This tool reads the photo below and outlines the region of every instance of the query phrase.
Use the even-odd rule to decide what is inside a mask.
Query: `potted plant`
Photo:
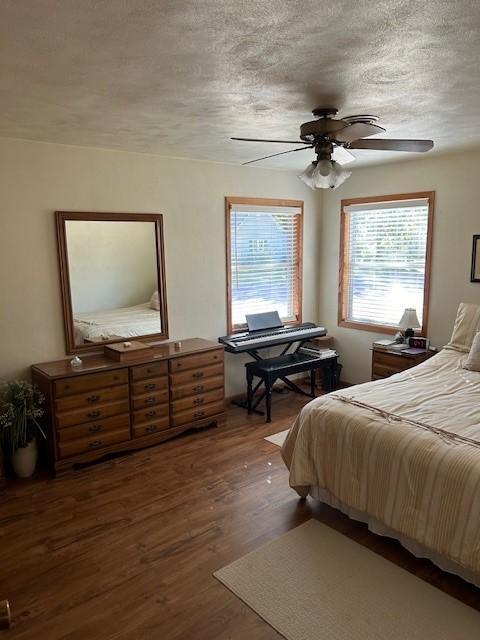
[[[31,476],[34,472],[38,456],[37,441],[37,436],[46,437],[38,421],[44,412],[41,406],[45,399],[36,387],[25,381],[16,380],[4,383],[0,398],[0,433],[4,451],[9,451],[11,455],[12,466],[17,476],[24,478]]]

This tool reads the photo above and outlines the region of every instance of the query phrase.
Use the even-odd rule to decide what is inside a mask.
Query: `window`
[[[245,315],[274,310],[278,310],[281,318],[285,323],[301,322],[301,298],[303,202],[299,201],[226,197],[227,251],[227,297],[228,333],[243,329],[246,323]]]
[[[339,299],[339,325],[354,328],[390,333],[398,331],[398,323],[406,307],[415,307],[424,335],[427,328],[429,281],[434,192],[342,200]]]

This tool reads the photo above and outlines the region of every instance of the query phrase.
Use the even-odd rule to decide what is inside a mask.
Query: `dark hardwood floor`
[[[263,440],[264,436],[288,428],[306,399],[290,393],[274,397],[273,422],[265,425],[261,416],[248,417],[242,409],[231,408],[225,427],[189,434],[157,447],[90,467],[58,480],[46,477],[26,482],[15,481],[0,500],[0,597],[11,600],[14,627],[3,634],[10,639],[73,640],[134,640],[138,639],[185,640],[244,639],[265,640],[281,637],[212,576],[212,572],[313,516],[480,611],[480,591],[455,577],[442,572],[429,562],[415,559],[396,542],[370,534],[365,526],[311,500],[301,501],[288,486],[288,475],[277,447]]]

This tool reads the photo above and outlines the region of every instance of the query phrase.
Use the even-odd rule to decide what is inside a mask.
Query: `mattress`
[[[315,399],[304,407],[289,433],[282,449],[282,455],[290,471],[290,485],[301,495],[328,495],[348,512],[362,514],[362,519],[377,523],[400,540],[407,540],[430,552],[430,558],[445,558],[444,565],[461,567],[463,574],[478,584],[480,570],[480,373],[463,370],[462,364],[467,355],[451,346],[418,366],[384,380],[359,385]]]
[[[106,339],[110,336],[133,337],[148,335],[161,332],[160,314],[158,310],[151,309],[149,302],[133,306],[98,312],[79,313],[75,314],[74,319],[75,338],[76,344],[82,344],[86,340],[93,341]]]

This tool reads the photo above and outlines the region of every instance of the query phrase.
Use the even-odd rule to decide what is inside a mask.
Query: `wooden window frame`
[[[339,257],[338,321],[338,326],[378,333],[395,334],[399,329],[393,326],[372,324],[354,321],[347,319],[347,297],[348,285],[346,281],[348,269],[346,267],[348,263],[349,230],[347,206],[351,205],[360,204],[426,199],[428,203],[428,213],[425,267],[423,312],[422,325],[419,335],[427,336],[430,287],[432,244],[434,208],[435,195],[434,191],[407,193],[379,196],[354,198],[341,200],[340,246]]]
[[[246,325],[238,326],[234,327],[232,321],[232,279],[230,218],[232,205],[242,205],[276,207],[289,207],[300,209],[300,222],[297,229],[297,262],[296,266],[298,275],[294,283],[294,306],[296,310],[296,320],[285,322],[286,325],[296,325],[301,324],[302,320],[303,269],[303,224],[304,202],[300,200],[274,199],[268,198],[239,197],[225,196],[226,248],[226,288],[227,310],[227,334],[231,334],[245,331]]]

